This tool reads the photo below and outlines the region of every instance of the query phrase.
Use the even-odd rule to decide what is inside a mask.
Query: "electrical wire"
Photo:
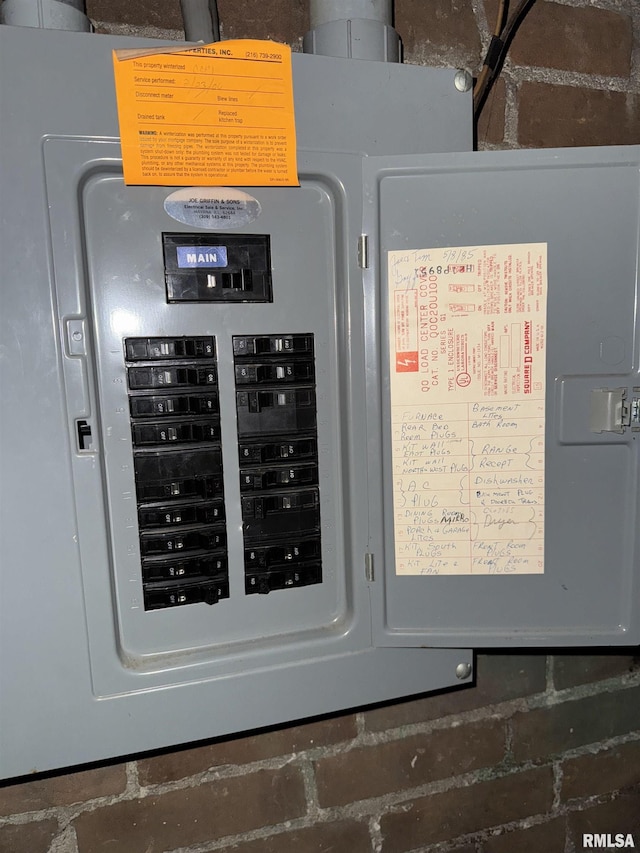
[[[478,93],[484,91],[485,86],[485,82],[490,70],[488,62],[490,50],[489,48],[485,57],[481,71],[474,88],[474,102]],[[500,0],[496,23],[492,35],[492,41],[500,37],[504,24],[504,18],[507,7],[507,0]]]
[[[489,93],[500,73],[512,40],[517,30],[527,14],[537,0],[521,0],[505,26],[504,19],[505,4],[502,0],[495,29],[484,60],[482,69],[474,89],[474,116],[477,121]]]

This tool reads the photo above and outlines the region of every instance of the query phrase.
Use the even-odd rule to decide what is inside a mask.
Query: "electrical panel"
[[[471,94],[455,87],[455,71],[293,55],[300,187],[243,189],[258,212],[252,221],[187,225],[168,202],[173,188],[123,184],[110,51],[132,43],[127,39],[2,27],[0,31],[0,81],[4,111],[16,119],[1,125],[0,196],[7,215],[2,234],[2,393],[0,774],[3,778],[242,731],[465,683],[472,677],[471,646],[630,643],[638,640],[635,511],[637,355],[633,338],[638,224],[638,150],[471,154]],[[549,288],[546,445],[546,563],[543,575],[404,577],[396,572],[397,501],[390,363],[402,370],[414,364],[412,353],[392,354],[388,330],[401,327],[412,300],[400,293],[398,320],[389,307],[389,258],[402,270],[424,247],[534,243],[549,247]],[[421,523],[438,527],[465,516],[428,509]],[[458,282],[452,303],[467,313],[477,296]],[[50,72],[44,77],[27,74],[35,54]],[[444,421],[435,442],[452,440]],[[385,122],[380,121],[380,91],[385,91]],[[430,544],[431,557],[447,549]]]

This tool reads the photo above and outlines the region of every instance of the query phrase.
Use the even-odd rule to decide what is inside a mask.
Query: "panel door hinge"
[[[367,234],[361,234],[358,240],[358,264],[361,269],[369,269],[369,239]]]
[[[622,435],[629,426],[635,431],[640,428],[640,398],[633,396],[629,402],[627,398],[627,388],[602,388],[592,390],[590,402],[589,425],[590,431],[595,433],[612,432]],[[634,393],[640,391],[638,388],[633,388]]]
[[[365,553],[365,575],[367,582],[374,582],[375,578],[374,567],[374,555],[371,553]]]

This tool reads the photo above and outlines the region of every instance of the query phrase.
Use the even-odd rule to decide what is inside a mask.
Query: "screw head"
[[[467,678],[471,675],[472,669],[471,664],[467,663],[461,663],[457,665],[455,672],[457,678],[462,680]]]
[[[472,87],[473,80],[471,74],[467,71],[463,69],[460,69],[456,71],[454,78],[454,85],[459,92],[468,92]]]

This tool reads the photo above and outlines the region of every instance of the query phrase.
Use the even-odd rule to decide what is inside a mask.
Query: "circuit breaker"
[[[2,234],[2,584],[0,630],[0,773],[4,778],[281,723],[469,682],[473,647],[480,645],[574,645],[637,642],[637,497],[635,297],[638,231],[638,149],[472,154],[471,94],[456,87],[454,71],[293,55],[300,187],[238,189],[253,211],[247,219],[196,226],[176,214],[176,188],[123,184],[110,50],[132,44],[128,39],[1,27],[0,48],[3,113],[0,165],[0,195],[6,216]],[[546,398],[540,377],[523,371],[546,413],[533,422],[529,447],[502,410],[490,409],[464,427],[482,434],[491,414],[501,421],[484,450],[459,437],[448,414],[423,407],[411,415],[395,386],[426,369],[445,386],[446,368],[475,350],[463,333],[442,331],[444,308],[432,317],[436,279],[456,322],[491,303],[474,285],[472,262],[428,260],[463,246],[493,258],[507,245],[515,261],[545,246],[548,269]],[[515,321],[495,331],[496,372],[539,339]],[[496,471],[496,455],[523,459],[542,478],[541,447],[546,452],[545,486]],[[544,493],[544,571],[513,574],[540,528]],[[432,496],[436,476],[450,503],[439,507]],[[455,367],[452,384],[463,391],[469,383],[464,370]],[[520,488],[519,505],[509,510],[508,488]],[[459,563],[487,571],[456,573]],[[515,557],[492,559],[498,546]],[[414,313],[426,331],[411,332]],[[34,72],[36,54],[47,75]]]

